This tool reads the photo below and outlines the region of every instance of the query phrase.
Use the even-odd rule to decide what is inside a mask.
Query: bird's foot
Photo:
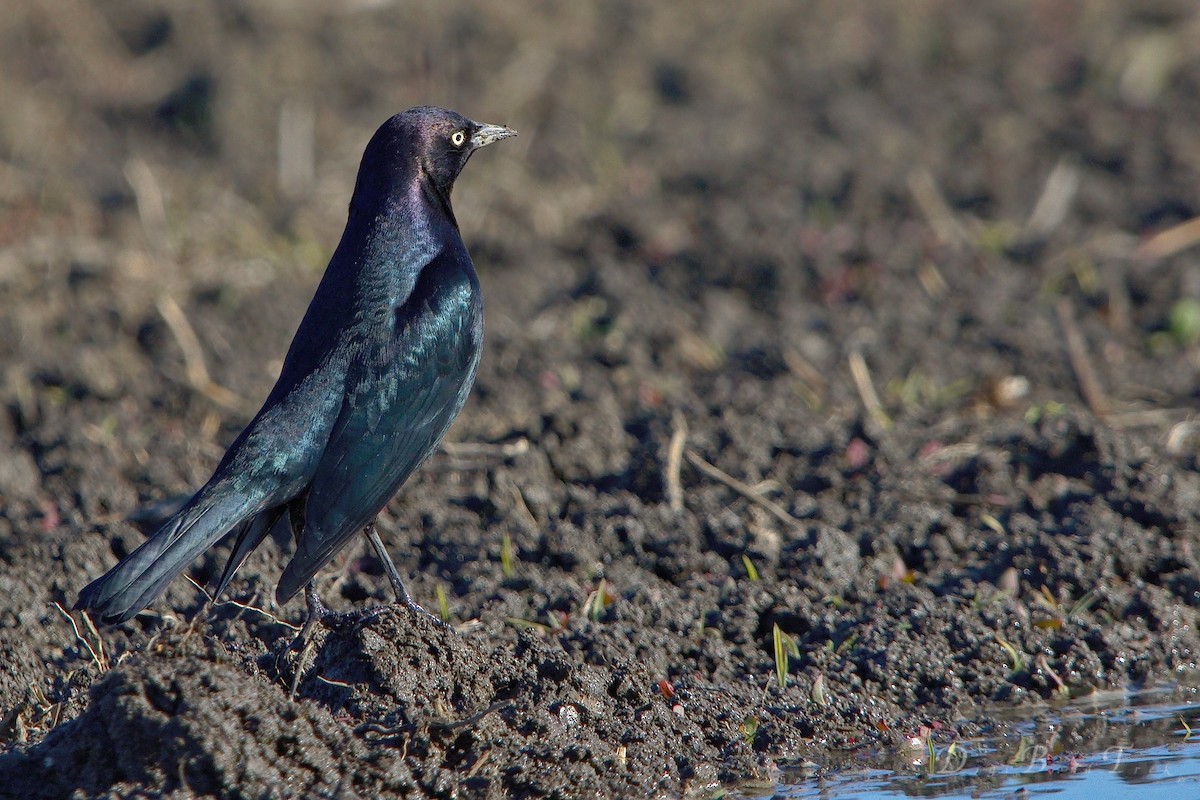
[[[429,611],[414,601],[409,597],[398,597],[392,606],[402,606],[419,615],[431,620],[436,626],[452,632],[454,631],[453,627],[445,620]]]
[[[399,595],[393,603],[342,612],[337,612],[328,608],[319,597],[313,585],[309,583],[305,588],[305,598],[308,611],[304,622],[297,635],[276,656],[276,672],[282,676],[281,662],[293,651],[299,651],[291,686],[291,693],[294,697],[300,681],[306,669],[306,665],[316,646],[317,637],[313,635],[314,628],[319,624],[328,630],[349,629],[353,630],[370,622],[389,610],[398,607],[403,607],[428,619],[441,628],[453,632],[452,626],[417,603],[405,592]]]
[[[292,651],[299,651],[290,688],[291,696],[295,696],[300,681],[307,668],[307,664],[315,649],[317,638],[313,635],[315,626],[319,623],[324,627],[331,630],[350,624],[361,624],[375,617],[383,609],[368,609],[366,613],[362,611],[334,612],[322,602],[311,581],[304,588],[307,612],[304,622],[298,633],[275,657],[277,674],[283,675],[281,664]]]
[[[406,592],[396,598],[393,603],[341,612],[334,611],[325,606],[311,583],[305,586],[305,598],[308,611],[304,622],[298,634],[286,648],[285,652],[299,649],[309,641],[314,627],[318,624],[330,630],[358,627],[372,621],[387,611],[399,606],[425,617],[442,627],[450,629],[449,624],[414,601]]]
[[[440,627],[452,630],[452,626],[410,598],[398,598],[394,602],[371,607],[343,612],[335,612],[322,606],[318,620],[320,624],[330,630],[349,627],[353,629],[369,623],[386,612],[398,607],[403,608],[428,619]]]
[[[448,622],[429,612],[413,600],[404,582],[386,550],[379,536],[374,523],[365,527],[363,531],[384,568],[386,574],[393,588],[395,599],[394,605],[401,606],[430,619],[440,626],[451,630]],[[388,607],[384,606],[372,610],[377,614]]]

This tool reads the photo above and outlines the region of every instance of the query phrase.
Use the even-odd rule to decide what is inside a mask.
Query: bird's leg
[[[276,672],[282,675],[281,661],[293,650],[299,650],[291,687],[291,696],[294,697],[305,668],[305,664],[312,650],[316,640],[311,636],[312,630],[317,623],[325,620],[333,614],[321,601],[311,580],[305,587],[305,599],[308,613],[298,633],[275,657]]]
[[[363,531],[384,568],[385,572],[391,583],[396,597],[396,604],[402,605],[411,610],[429,617],[444,627],[449,627],[445,621],[429,612],[413,600],[404,582],[384,546],[379,536],[373,521]]]
[[[306,617],[298,633],[284,650],[285,653],[298,648],[308,640],[314,626],[319,622],[323,622],[337,615],[325,606],[316,591],[314,584],[311,580],[305,587],[304,592],[307,609]]]
[[[372,608],[339,612],[332,611],[324,604],[316,590],[314,581],[305,584],[304,592],[307,614],[300,631],[284,651],[302,650],[297,667],[299,671],[311,646],[310,636],[313,628],[318,622],[330,630],[343,624],[361,625],[377,617],[389,607],[385,605]],[[426,610],[414,601],[398,571],[386,550],[373,523],[367,526],[363,531],[382,564],[395,593],[397,604],[432,618],[441,625],[447,624]]]
[[[386,610],[387,606],[341,612],[336,612],[328,608],[320,598],[314,586],[314,582],[310,581],[305,587],[304,592],[307,609],[307,615],[301,631],[290,649],[294,649],[298,643],[304,640],[317,621],[329,629],[344,623],[362,624],[374,618]],[[404,582],[384,546],[373,523],[364,528],[364,533],[382,564],[396,596],[396,603],[424,614],[429,613],[413,600]]]
[[[333,629],[343,624],[361,625],[379,615],[387,607],[383,606],[369,609],[344,612],[336,612],[328,608],[319,597],[313,580],[305,585],[304,591],[307,613],[303,624],[299,632],[282,652],[276,657],[277,671],[280,658],[293,650],[300,650],[290,692],[294,696],[305,668],[306,663],[315,645],[316,639],[311,635],[314,628],[318,623],[329,629]]]
[[[310,631],[314,624],[335,615],[321,600],[315,588],[315,581],[311,581],[305,585],[304,593],[307,611],[306,619],[300,635]]]
[[[363,531],[371,545],[376,555],[381,561],[388,578],[392,585],[396,598],[396,603],[411,608],[420,608],[412,598],[398,571],[385,548],[379,536],[374,523],[370,523]]]
[[[316,590],[314,581],[310,580],[304,587],[304,593],[307,610],[307,614],[300,633],[288,649],[295,649],[298,644],[303,641],[317,622],[331,629],[340,623],[366,621],[377,615],[378,610],[339,612],[332,611],[323,603]],[[292,530],[298,542],[305,525],[305,514],[307,499],[306,493],[288,505],[289,518]],[[382,551],[382,544],[376,535],[377,552]],[[388,560],[384,566],[389,568],[394,572],[395,568]]]

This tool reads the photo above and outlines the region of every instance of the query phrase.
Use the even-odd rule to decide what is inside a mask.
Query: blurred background
[[[270,387],[289,338],[340,233],[362,146],[384,118],[413,104],[436,104],[519,130],[520,137],[475,159],[459,184],[454,203],[488,293],[489,344],[477,398],[454,437],[498,440],[554,434],[556,415],[568,415],[557,436],[615,442],[608,462],[579,469],[620,482],[638,481],[622,454],[672,407],[704,418],[741,401],[749,412],[773,396],[783,417],[860,408],[846,356],[861,352],[891,414],[937,415],[1012,377],[1033,402],[1059,398],[1075,387],[1046,298],[1065,292],[1088,311],[1103,377],[1122,403],[1194,401],[1200,268],[1187,231],[1147,252],[1138,243],[1196,216],[1200,170],[1200,15],[1191,2],[922,2],[585,3],[236,2],[6,0],[0,24],[0,376],[10,438],[37,429],[37,473],[56,471],[50,452],[81,428],[98,451],[132,457],[139,487],[194,485]],[[10,502],[39,494],[27,454],[2,487]],[[106,484],[75,499],[99,512],[129,506],[135,499]],[[201,459],[154,457],[163,436]],[[744,380],[790,383],[780,392],[733,391]],[[753,455],[733,448],[731,465]],[[578,420],[566,401],[589,409]]]

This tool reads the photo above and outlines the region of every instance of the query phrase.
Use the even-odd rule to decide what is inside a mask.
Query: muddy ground
[[[828,769],[865,754],[899,766],[1005,728],[997,708],[1039,709],[1068,697],[1191,680],[1200,648],[1200,482],[1196,415],[1200,346],[1200,232],[1182,225],[1200,213],[1200,19],[1192,2],[605,4],[302,3],[9,0],[0,30],[0,659],[0,796],[95,797],[134,793],[263,797],[711,795],[723,785],[773,781],[801,763]],[[487,344],[476,390],[446,445],[388,507],[381,530],[417,598],[457,632],[401,609],[328,633],[304,662],[284,652],[303,607],[272,603],[285,552],[271,543],[250,558],[225,602],[205,612],[201,591],[181,578],[144,616],[98,634],[59,609],[144,537],[126,515],[199,485],[265,395],[342,224],[360,151],[376,126],[397,109],[439,103],[521,133],[473,159],[456,191],[456,211],[487,292]],[[390,597],[378,563],[357,543],[320,576],[321,593],[338,608],[373,605]],[[203,585],[224,565],[219,547],[189,573]]]

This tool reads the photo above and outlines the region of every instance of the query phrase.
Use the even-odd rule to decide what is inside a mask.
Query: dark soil
[[[1191,2],[615,4],[311,4],[12,1],[0,21],[0,744],[0,796],[189,796],[629,796],[703,794],[809,760],[827,768],[864,751],[904,760],[913,737],[940,747],[1004,725],[996,709],[1193,678],[1199,649],[1200,252],[1194,227],[1157,235],[1200,215],[1200,21]],[[266,393],[341,226],[359,155],[373,128],[393,112],[432,102],[521,132],[473,160],[456,191],[456,210],[488,294],[488,340],[476,390],[445,448],[404,488],[380,525],[417,598],[458,630],[401,609],[322,635],[305,658],[283,652],[304,609],[271,600],[288,545],[261,547],[215,609],[183,578],[137,621],[96,633],[58,609],[142,539],[128,514],[199,485]],[[319,577],[322,594],[338,608],[376,605],[390,596],[378,563],[356,544]],[[218,575],[226,551],[217,547],[190,570],[200,584]],[[792,651],[781,687],[775,645]]]

